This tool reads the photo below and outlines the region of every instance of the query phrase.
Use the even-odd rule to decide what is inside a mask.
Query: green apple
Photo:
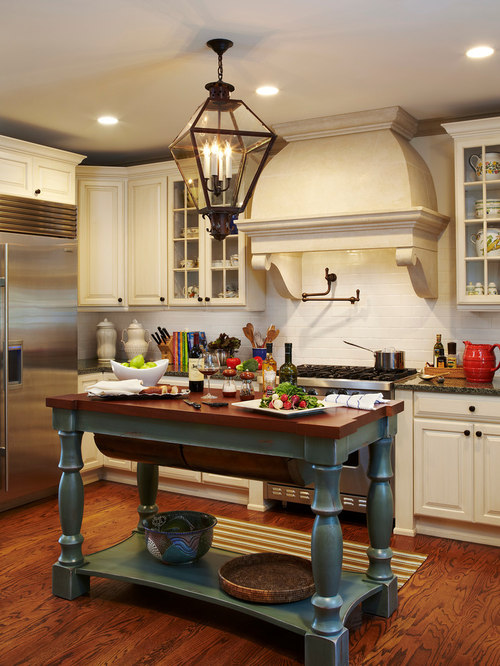
[[[151,361],[146,363],[145,364],[144,368],[151,368],[156,367],[156,363]]]
[[[121,364],[123,367],[130,367],[130,363],[128,362],[125,362]]]

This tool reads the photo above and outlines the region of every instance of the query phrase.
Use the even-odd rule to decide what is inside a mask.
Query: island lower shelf
[[[119,580],[159,589],[193,598],[201,601],[215,603],[269,622],[302,635],[310,632],[313,619],[313,608],[310,598],[296,602],[281,604],[263,604],[247,602],[230,596],[219,588],[218,571],[225,562],[242,554],[214,548],[197,562],[186,565],[173,566],[164,564],[157,560],[146,550],[143,535],[135,531],[126,540],[101,551],[85,556],[85,563],[74,570],[77,575],[90,576]],[[361,601],[378,594],[384,588],[381,584],[364,579],[364,575],[343,571],[339,593],[344,601],[340,614],[343,621]]]

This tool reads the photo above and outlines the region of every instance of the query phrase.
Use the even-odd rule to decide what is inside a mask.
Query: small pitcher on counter
[[[485,383],[491,383],[495,372],[500,368],[500,362],[495,366],[496,360],[494,350],[496,348],[500,349],[500,345],[496,344],[491,345],[487,344],[474,344],[468,341],[464,341],[465,347],[463,358],[463,364],[466,380],[470,382]]]
[[[151,337],[149,331],[144,329],[142,325],[134,319],[127,329],[123,329],[121,342],[123,343],[127,359],[129,360],[140,354],[145,356],[148,350],[149,344]]]

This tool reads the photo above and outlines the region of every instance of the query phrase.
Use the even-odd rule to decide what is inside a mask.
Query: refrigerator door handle
[[[0,387],[2,398],[0,407],[1,413],[0,444],[0,455],[3,460],[3,471],[4,485],[3,490],[8,493],[9,487],[9,466],[8,443],[7,407],[8,393],[8,318],[8,296],[7,273],[7,245],[2,245],[1,249],[5,275],[0,277],[1,322],[2,348],[1,352],[3,361],[0,365],[1,382]]]

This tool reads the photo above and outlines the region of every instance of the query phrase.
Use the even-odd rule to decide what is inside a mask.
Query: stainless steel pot
[[[375,351],[357,344],[350,342],[344,340],[344,343],[363,349],[372,353],[375,359],[375,368],[378,370],[399,370],[405,368],[405,352],[396,350],[392,348],[387,348],[389,349]]]

